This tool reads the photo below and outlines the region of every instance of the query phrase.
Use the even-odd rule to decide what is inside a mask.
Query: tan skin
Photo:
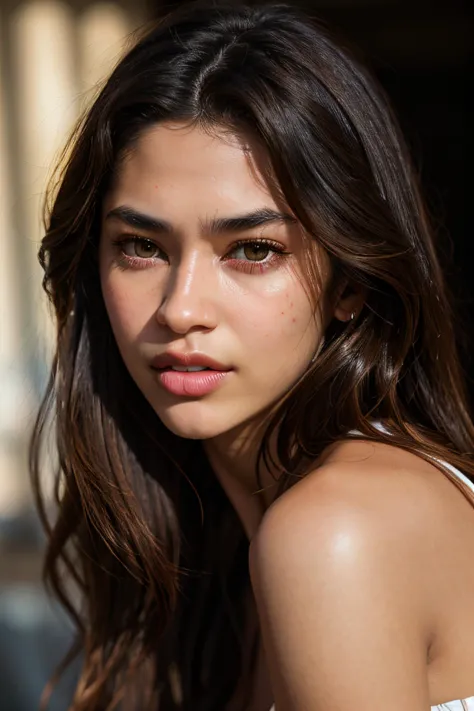
[[[362,442],[347,442],[334,447],[324,464],[281,497],[267,512],[251,543],[250,570],[261,621],[266,655],[277,711],[365,709],[419,711],[441,703],[474,696],[473,656],[474,652],[474,518],[471,504],[439,470],[411,454],[389,446]]]
[[[142,136],[124,161],[104,205],[100,253],[101,282],[108,313],[120,351],[130,373],[162,421],[179,436],[202,440],[214,469],[249,538],[251,579],[263,641],[250,711],[268,711],[274,702],[278,711],[350,711],[375,708],[387,711],[425,711],[432,705],[474,695],[474,511],[466,499],[438,469],[411,454],[378,443],[346,442],[328,449],[310,474],[272,504],[275,486],[268,472],[264,472],[264,491],[257,492],[253,465],[266,412],[304,371],[322,342],[325,325],[333,317],[345,322],[362,307],[363,293],[341,291],[331,305],[321,299],[317,316],[302,280],[303,245],[298,225],[288,220],[274,220],[242,234],[212,233],[210,220],[265,209],[288,214],[258,171],[264,158],[238,138],[204,132],[196,127],[177,124],[155,126]],[[150,368],[150,358],[169,349],[183,353],[203,352],[234,369],[220,390],[200,398],[180,398],[162,390]],[[116,210],[124,206],[170,225],[168,233],[131,226]],[[238,239],[276,241],[287,254],[271,262],[269,249],[235,246]],[[324,254],[318,254],[323,289],[330,279]],[[257,257],[268,265],[249,272],[248,263]]]

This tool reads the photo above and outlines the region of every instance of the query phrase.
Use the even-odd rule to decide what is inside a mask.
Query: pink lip
[[[232,369],[211,358],[205,354],[197,352],[184,354],[167,352],[154,358],[151,362],[151,367],[157,371],[159,381],[163,387],[174,395],[192,397],[201,397],[217,389]],[[186,367],[197,366],[211,369],[206,371],[188,372],[182,372],[170,370],[172,366],[179,366]]]
[[[206,395],[218,388],[225,378],[229,376],[229,371],[215,371],[181,372],[170,370],[159,371],[158,377],[162,386],[171,393],[178,396],[199,397]]]
[[[151,367],[158,370],[173,366],[182,366],[184,367],[197,366],[209,368],[216,371],[226,372],[232,369],[215,360],[205,354],[197,352],[189,353],[180,353],[167,352],[155,357],[151,362]]]

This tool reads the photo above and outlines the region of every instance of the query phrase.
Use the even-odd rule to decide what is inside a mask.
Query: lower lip
[[[158,371],[158,376],[161,384],[164,388],[174,395],[190,397],[200,397],[209,394],[218,388],[231,371],[206,371],[184,372],[169,370]]]

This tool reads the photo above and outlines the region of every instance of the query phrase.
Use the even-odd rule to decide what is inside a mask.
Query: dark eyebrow
[[[261,208],[249,213],[230,217],[218,217],[201,224],[202,233],[214,236],[221,233],[235,233],[252,230],[269,223],[277,222],[291,224],[297,224],[296,218],[289,214],[276,211],[270,208]],[[127,206],[121,206],[113,209],[106,215],[106,219],[116,218],[132,227],[161,234],[172,234],[174,230],[172,225],[167,221],[141,213]]]
[[[231,217],[221,217],[215,218],[202,226],[203,232],[212,235],[223,233],[235,233],[252,230],[264,225],[277,222],[291,224],[296,224],[298,220],[289,214],[279,212],[270,208],[261,208],[252,212]]]
[[[126,206],[121,206],[111,210],[106,216],[105,220],[113,219],[117,219],[132,227],[148,231],[166,233],[172,231],[171,225],[166,221],[157,219]]]

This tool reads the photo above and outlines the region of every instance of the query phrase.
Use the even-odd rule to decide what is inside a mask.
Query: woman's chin
[[[165,427],[178,436],[185,439],[200,440],[204,440],[213,438],[224,433],[233,427],[236,423],[229,423],[227,426],[223,418],[219,421],[216,417],[211,414],[205,417],[196,413],[187,415],[183,413],[179,413],[168,409],[164,411],[160,409],[157,413]]]

